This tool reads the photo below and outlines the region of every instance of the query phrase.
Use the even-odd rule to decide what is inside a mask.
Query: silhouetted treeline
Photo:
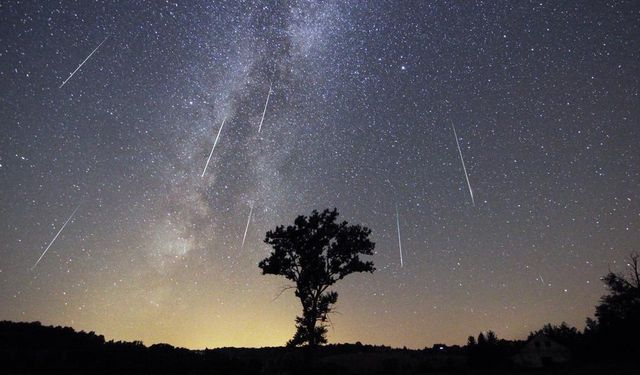
[[[226,355],[219,350],[194,351],[183,348],[176,348],[167,344],[158,344],[147,347],[140,342],[105,341],[104,337],[93,332],[76,332],[72,328],[43,326],[39,322],[29,323],[17,323],[2,320],[0,324],[0,373],[9,372],[90,372],[123,373],[205,373],[255,373],[250,363]]]
[[[147,347],[141,342],[106,341],[102,335],[97,335],[93,332],[76,331],[68,327],[43,326],[40,322],[24,323],[20,322],[0,321],[0,373],[177,373],[238,374],[307,373],[310,369],[305,360],[305,348],[274,347],[270,348],[224,348],[200,350],[177,348],[167,344],[157,344]],[[401,353],[418,352],[382,346],[363,345],[357,344],[335,344],[323,346],[317,349],[320,358],[355,353]],[[345,373],[342,366],[329,363],[314,363],[315,373]]]
[[[513,341],[498,339],[496,335],[493,331],[487,331],[478,335],[477,340],[472,336],[469,337],[465,350],[468,356],[468,366],[476,368],[495,368],[512,367],[512,358],[522,346],[523,341]]]
[[[477,338],[470,336],[467,346],[448,346],[440,343],[421,350],[400,349],[383,346],[357,344],[334,344],[322,346],[316,349],[315,361],[311,369],[305,361],[305,347],[299,348],[276,347],[270,348],[225,348],[202,350],[190,350],[165,344],[156,344],[148,347],[139,342],[105,341],[104,337],[91,332],[77,332],[70,328],[42,326],[39,322],[29,323],[18,323],[3,321],[0,325],[0,373],[145,373],[240,374],[320,373],[324,374],[375,373],[427,373],[433,371],[458,371],[465,368],[473,368],[483,371],[497,370],[512,371],[520,367],[512,360],[527,342],[498,339],[492,331],[481,333]],[[584,333],[563,323],[559,326],[547,325],[540,330],[531,333],[530,338],[541,334],[568,348],[575,354],[573,361],[560,366],[566,369],[576,365],[582,368],[594,363],[618,362],[622,356],[618,353],[612,354],[606,347],[609,343],[598,343],[591,330]],[[634,356],[626,357],[628,363],[625,368],[633,367]]]
[[[595,319],[588,319],[585,330],[581,331],[564,323],[557,325],[547,324],[539,330],[531,333],[528,340],[500,340],[493,331],[481,332],[477,337],[469,336],[467,345],[462,347],[439,344],[422,350],[396,349],[385,346],[374,346],[360,344],[333,344],[314,348],[313,356],[309,356],[309,347],[241,348],[225,348],[202,350],[190,350],[160,343],[148,347],[139,342],[105,341],[104,337],[93,332],[76,332],[72,328],[42,326],[39,322],[29,323],[0,322],[0,373],[137,373],[278,374],[311,374],[426,373],[434,371],[465,371],[470,368],[477,373],[516,373],[521,367],[560,368],[563,373],[581,374],[616,373],[640,373],[640,291],[640,271],[638,265],[638,254],[630,257],[628,274],[609,273],[602,279],[609,291],[596,307]]]

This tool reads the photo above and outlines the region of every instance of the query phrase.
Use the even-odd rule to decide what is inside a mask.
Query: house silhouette
[[[517,354],[512,357],[514,363],[520,366],[538,368],[562,364],[568,362],[571,358],[571,353],[569,349],[553,340],[548,336],[542,333],[538,333],[529,339],[520,350]]]

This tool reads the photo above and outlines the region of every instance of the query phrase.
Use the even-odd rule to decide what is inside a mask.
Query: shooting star
[[[388,178],[384,180],[388,183],[392,190],[394,198],[394,201],[396,216],[397,231],[399,248],[400,261],[401,269],[403,266],[403,257],[402,250],[401,235],[400,231],[399,214],[398,206],[397,202],[396,191],[394,186]]]
[[[74,210],[72,213],[48,245],[44,251],[35,263],[31,269],[32,270],[34,270],[49,249],[53,244],[64,229],[73,217],[81,205],[79,204]]]
[[[469,191],[473,206],[475,206],[475,202],[473,192],[470,183],[464,160],[463,157],[459,143],[455,127],[452,121],[451,123],[452,127],[454,134],[454,135],[456,142],[457,148],[459,152],[460,157],[464,172]]]
[[[247,234],[251,219],[253,207],[253,204],[250,205],[250,210],[243,237],[241,249],[243,249],[245,242]]]
[[[211,158],[220,135],[223,127],[225,123],[226,119],[226,117],[225,117],[220,127],[211,150],[210,154],[206,163],[201,177],[204,177],[205,174]]]
[[[75,74],[92,56],[102,45],[108,38],[108,36],[85,58],[85,59],[70,75],[67,79],[63,81],[59,88],[62,88]]]
[[[397,230],[399,249],[399,250],[401,269],[403,266],[403,257],[402,250],[401,235],[400,230],[399,215],[397,203],[395,205],[396,214]]]
[[[258,131],[260,134],[261,130],[261,129],[265,116],[269,101],[270,97],[270,95],[272,92],[272,82],[270,82],[270,85],[264,108],[261,120],[259,125],[259,129]]]
[[[545,284],[544,280],[540,274],[539,277],[539,278],[543,286],[545,286]]]

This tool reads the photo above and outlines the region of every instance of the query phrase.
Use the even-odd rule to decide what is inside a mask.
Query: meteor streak
[[[226,117],[225,117],[220,127],[211,150],[210,154],[206,163],[201,177],[204,177],[205,174],[211,158],[220,135],[223,127],[226,120]]]
[[[451,123],[454,134],[455,139],[456,141],[457,149],[458,149],[465,176],[469,191],[473,206],[475,206],[475,202],[473,192],[470,183],[464,160],[463,157],[459,143],[455,127],[452,121]]]
[[[272,92],[272,82],[270,82],[270,85],[264,108],[261,120],[259,125],[259,129],[258,132],[261,132],[261,129],[265,116],[269,101],[270,95]]]
[[[67,79],[63,81],[59,88],[62,88],[74,75],[92,56],[102,45],[108,38],[108,36],[85,58],[85,59],[70,75]]]
[[[401,236],[399,218],[399,214],[397,200],[395,187],[394,186],[388,178],[384,180],[388,183],[392,190],[394,198],[394,201],[396,216],[397,232],[399,248],[400,262],[401,267],[403,267],[403,258],[402,249]]]
[[[44,251],[32,267],[31,270],[34,270],[44,256],[50,248],[67,225],[73,217],[80,206],[80,203],[74,210],[72,213],[48,245]]]
[[[396,214],[397,230],[399,248],[400,262],[402,268],[403,266],[403,258],[402,249],[401,236],[400,229],[399,216],[397,202],[395,205]]]
[[[250,207],[250,211],[248,216],[248,220],[247,221],[246,226],[243,237],[241,249],[243,249],[245,242],[247,234],[251,219],[253,207],[253,203]]]

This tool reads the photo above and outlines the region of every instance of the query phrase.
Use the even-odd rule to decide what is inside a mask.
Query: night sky
[[[10,1],[0,7],[0,319],[63,325],[103,334],[109,339],[163,342],[191,348],[283,345],[294,333],[294,318],[302,310],[291,289],[276,298],[286,284],[284,277],[262,276],[257,263],[269,254],[264,232],[312,210],[337,207],[341,219],[373,229],[375,274],[353,274],[335,285],[340,295],[329,342],[355,342],[419,348],[439,342],[461,345],[467,337],[492,328],[501,338],[522,338],[545,323],[566,322],[581,328],[605,290],[599,278],[609,271],[625,271],[625,257],[640,244],[640,3],[630,2],[386,2],[203,2],[199,4],[47,1],[21,3]],[[453,131],[454,125],[474,198],[474,206]],[[68,223],[39,262],[35,264],[69,218]],[[397,223],[401,234],[403,267],[400,258]],[[210,151],[225,118],[215,150]],[[251,210],[245,244],[241,244]],[[268,94],[270,99],[258,133]]]

